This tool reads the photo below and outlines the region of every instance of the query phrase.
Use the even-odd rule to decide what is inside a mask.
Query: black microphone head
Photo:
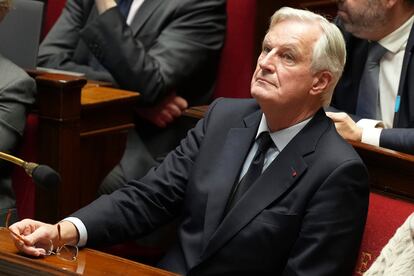
[[[41,186],[47,189],[51,189],[56,188],[60,183],[61,179],[59,174],[54,170],[48,166],[46,165],[38,165],[32,172],[32,177],[34,181],[37,185]]]

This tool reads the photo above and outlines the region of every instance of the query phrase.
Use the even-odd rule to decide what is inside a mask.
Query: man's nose
[[[262,58],[259,62],[259,65],[262,70],[271,71],[269,72],[274,72],[276,68],[275,66],[274,55],[273,51],[270,51],[264,56]]]

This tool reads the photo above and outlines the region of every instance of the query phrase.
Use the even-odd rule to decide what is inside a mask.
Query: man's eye
[[[283,54],[282,57],[286,62],[293,63],[295,60],[293,55],[289,54]]]
[[[269,53],[271,50],[269,47],[263,46],[262,51],[264,53]]]

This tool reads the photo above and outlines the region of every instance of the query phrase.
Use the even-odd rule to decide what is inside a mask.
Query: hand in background
[[[151,122],[157,126],[163,128],[167,126],[168,124],[172,122],[177,118],[181,116],[183,112],[188,106],[188,102],[182,97],[178,96],[174,93],[172,93],[155,106],[151,107],[142,108],[138,108],[136,111],[139,116]]]
[[[357,141],[360,142],[362,138],[362,128],[358,127],[357,125],[352,119],[349,115],[343,112],[326,112],[327,116],[332,119],[339,134],[345,139],[353,141]]]
[[[99,13],[100,14],[101,14],[107,10],[117,5],[115,1],[113,0],[95,0],[95,2],[97,9]]]

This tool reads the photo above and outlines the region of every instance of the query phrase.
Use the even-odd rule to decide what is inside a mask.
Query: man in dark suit
[[[333,107],[347,113],[327,113],[335,122],[339,132],[344,138],[409,153],[414,153],[414,57],[412,53],[414,49],[414,0],[378,1],[362,0],[358,1],[348,0],[339,0],[338,5],[338,24],[343,32],[346,40],[348,57],[344,72],[335,90],[332,102]],[[378,81],[379,89],[376,102],[368,103],[372,106],[376,106],[378,114],[376,118],[364,115],[357,109],[362,102],[361,96],[369,91],[360,88],[369,46],[377,42],[386,49],[385,53],[379,61],[379,77]]]
[[[62,230],[61,241],[66,243],[91,246],[140,236],[180,215],[176,244],[170,248],[158,265],[162,268],[185,275],[350,275],[356,259],[365,222],[368,202],[368,178],[366,168],[352,147],[339,136],[332,122],[326,116],[322,107],[328,105],[335,85],[341,74],[345,61],[345,44],[339,29],[324,18],[308,11],[283,8],[274,14],[269,31],[264,39],[262,52],[252,79],[251,92],[254,99],[219,99],[212,104],[206,116],[188,134],[177,149],[170,153],[163,162],[140,180],[135,180],[110,195],[103,196],[59,223]],[[34,246],[38,241],[51,239],[52,243],[57,243],[58,226],[25,219],[9,227],[25,239],[25,244],[15,239],[17,247],[25,253],[38,256],[45,253],[45,249]],[[26,229],[37,229],[31,233]]]
[[[26,113],[29,106],[34,103],[34,97],[36,89],[35,81],[31,78],[20,68],[4,57],[0,53],[0,151],[7,153],[13,153],[18,146],[24,130],[26,119]],[[15,198],[12,186],[11,176],[12,170],[11,164],[5,161],[0,161],[0,213],[1,225],[5,220],[5,214],[4,210],[15,207]],[[11,1],[7,0],[0,0],[0,23],[10,9]],[[14,211],[12,220],[16,220],[18,215]]]
[[[155,157],[163,156],[175,147],[181,138],[179,124],[174,121],[188,105],[208,104],[211,98],[220,54],[224,39],[226,18],[226,0],[95,0],[68,0],[60,17],[40,46],[38,61],[39,66],[54,68],[85,73],[88,79],[110,82],[123,89],[140,92],[139,105],[136,111],[136,130],[130,132],[126,151],[120,165],[110,174],[100,192],[108,193],[121,186],[125,181],[142,176],[155,164]]]

